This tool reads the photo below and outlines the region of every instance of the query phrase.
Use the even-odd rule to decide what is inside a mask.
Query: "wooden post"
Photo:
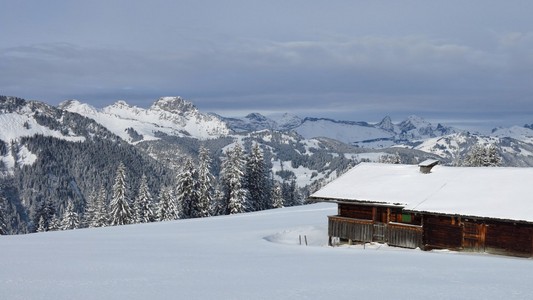
[[[304,234],[305,243],[306,247],[308,245],[307,240],[306,234],[305,236]]]
[[[299,244],[302,245],[302,242],[301,235],[299,235]]]

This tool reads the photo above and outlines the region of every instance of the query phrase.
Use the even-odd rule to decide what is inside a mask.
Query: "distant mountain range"
[[[291,130],[296,132],[305,138],[324,137],[335,139],[344,143],[369,148],[384,148],[399,144],[409,143],[412,141],[436,137],[459,132],[457,129],[439,124],[434,126],[420,117],[415,116],[411,116],[398,124],[393,124],[391,118],[387,116],[379,123],[373,124],[367,122],[343,121],[324,118],[310,118],[312,117],[301,118],[295,115],[285,114],[278,120],[270,119],[258,113],[252,113],[243,118],[225,118],[221,117],[228,125],[231,129],[237,132],[246,132],[262,130],[275,130],[286,131]]]
[[[333,179],[345,170],[360,161],[378,161],[387,156],[396,156],[402,163],[416,163],[427,158],[439,159],[442,164],[458,164],[474,144],[494,144],[502,157],[504,166],[533,166],[533,125],[494,129],[490,135],[474,133],[440,124],[434,125],[417,116],[411,116],[396,124],[387,116],[377,123],[346,121],[323,118],[299,117],[288,113],[272,119],[255,112],[241,118],[228,118],[199,111],[192,103],[180,97],[164,97],[157,99],[148,109],[132,106],[122,100],[101,109],[76,100],[68,100],[56,107],[37,101],[27,101],[19,98],[0,96],[0,196],[8,200],[11,219],[10,232],[23,232],[33,217],[38,206],[47,201],[54,202],[56,207],[63,207],[65,199],[73,199],[81,207],[95,188],[102,185],[109,190],[118,164],[121,160],[127,165],[132,186],[136,186],[142,174],[147,175],[152,193],[157,194],[160,185],[172,185],[186,158],[197,158],[199,146],[207,147],[213,159],[212,174],[218,175],[224,150],[238,142],[248,150],[253,143],[258,143],[264,152],[268,165],[277,181],[294,180],[304,196]]]

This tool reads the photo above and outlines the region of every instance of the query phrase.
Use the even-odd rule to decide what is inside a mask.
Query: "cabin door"
[[[467,222],[463,222],[463,249],[468,251],[479,252],[485,252],[485,225],[466,221]]]

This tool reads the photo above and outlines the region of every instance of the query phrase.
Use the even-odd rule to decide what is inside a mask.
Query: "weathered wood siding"
[[[400,224],[389,223],[387,226],[387,243],[392,246],[407,248],[411,248],[413,249],[418,247],[422,248],[422,240],[423,230],[422,226],[408,226]]]
[[[328,233],[330,237],[337,237],[354,241],[364,242],[368,242],[372,241],[373,235],[373,221],[362,220],[347,218],[336,216],[331,216],[327,219],[329,219]]]
[[[461,216],[447,216],[421,212],[405,211],[397,207],[339,204],[339,216],[329,216],[329,236],[360,242],[368,242],[373,241],[387,243],[392,246],[411,248],[419,247],[426,250],[437,249],[446,249],[479,252],[527,257],[533,257],[533,224],[506,220],[499,220]]]
[[[416,248],[422,246],[422,227],[398,224],[388,224],[366,220],[354,219],[337,216],[329,216],[329,220],[328,233],[330,237],[338,237],[342,239],[350,240],[356,242],[375,242],[388,243],[389,245],[407,248]]]
[[[462,248],[464,251],[479,252],[485,252],[485,247],[486,227],[484,223],[477,220],[465,220],[460,223],[463,229],[463,235]]]
[[[486,252],[496,254],[500,254],[529,257],[533,256],[533,226],[523,224],[503,223],[499,222],[489,221],[486,224],[485,249]]]
[[[333,236],[349,240],[361,242],[368,242],[372,241],[373,231],[373,221],[360,220],[335,216],[330,216],[329,221],[328,232],[329,236]]]
[[[358,219],[371,220],[373,220],[373,206],[356,205],[344,204],[340,203],[339,205],[338,203],[339,211],[339,215],[343,217]]]
[[[463,228],[458,224],[452,224],[452,218],[443,216],[427,216],[424,218],[423,229],[423,243],[426,249],[455,249],[457,250],[462,248],[463,232]]]

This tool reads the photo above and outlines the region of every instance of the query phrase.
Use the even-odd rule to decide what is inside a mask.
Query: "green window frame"
[[[403,221],[401,222],[408,223],[412,222],[412,218],[411,214],[402,213],[401,219]]]

